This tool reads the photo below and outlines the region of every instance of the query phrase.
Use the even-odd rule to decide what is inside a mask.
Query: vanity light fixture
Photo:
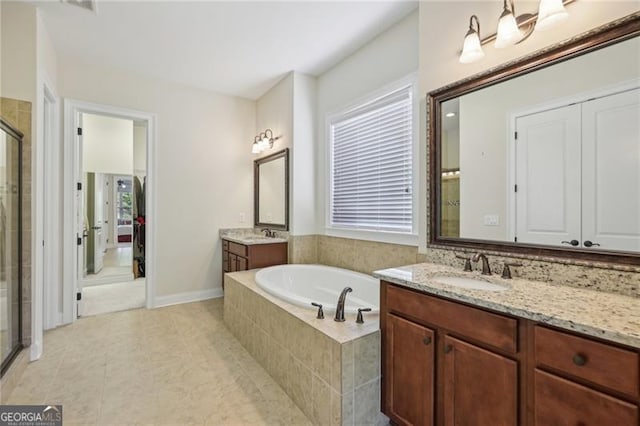
[[[463,48],[459,58],[460,63],[470,63],[482,59],[485,55],[482,49],[482,45],[495,41],[495,48],[503,48],[520,43],[528,38],[535,31],[546,30],[567,19],[568,15],[565,6],[577,0],[540,0],[538,13],[515,15],[514,0],[503,0],[503,11],[499,18],[497,32],[480,40],[480,24],[476,15],[471,15],[469,29],[465,37]],[[476,23],[476,30],[472,26],[474,19]]]
[[[254,141],[252,145],[252,154],[258,154],[268,149],[272,148],[275,141],[281,138],[280,136],[274,138],[273,133],[271,129],[266,129],[265,131],[260,133],[259,135],[255,136]]]

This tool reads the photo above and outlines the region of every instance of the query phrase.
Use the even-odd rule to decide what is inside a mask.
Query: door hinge
[[[80,246],[82,245],[82,239],[81,237],[77,237],[77,245]]]
[[[514,192],[517,192],[518,188],[516,183],[514,186]]]
[[[518,236],[514,237],[514,242],[517,242],[517,237]]]
[[[515,138],[517,141],[518,137],[518,133],[516,130],[515,134]]]
[[[81,301],[82,299],[82,294],[81,292],[77,292],[76,299],[77,301]]]
[[[78,127],[77,130],[77,134],[78,136],[82,136],[83,134],[83,129],[80,127]]]
[[[79,182],[77,184],[77,190],[82,190],[82,184],[83,183]]]

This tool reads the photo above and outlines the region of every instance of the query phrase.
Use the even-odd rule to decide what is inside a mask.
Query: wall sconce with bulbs
[[[254,141],[252,145],[252,154],[258,154],[268,149],[272,148],[275,141],[281,138],[281,136],[273,138],[273,133],[271,129],[266,129],[265,131],[260,133],[260,134],[255,136]]]
[[[538,14],[524,14],[517,16],[515,11],[514,0],[503,0],[503,11],[499,18],[497,32],[483,39],[480,38],[480,24],[476,15],[470,16],[469,29],[465,37],[462,51],[459,58],[460,63],[470,63],[478,61],[485,56],[482,46],[495,40],[494,47],[499,48],[505,48],[520,43],[525,40],[535,31],[544,31],[567,19],[569,14],[565,11],[565,6],[577,0],[540,0]]]

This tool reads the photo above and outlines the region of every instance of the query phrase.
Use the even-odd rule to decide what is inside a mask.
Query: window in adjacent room
[[[414,159],[415,136],[414,119],[416,115],[415,94],[415,81],[405,81],[391,89],[350,109],[344,113],[334,115],[329,118],[330,160],[330,179],[329,226],[334,229],[355,230],[415,234]]]

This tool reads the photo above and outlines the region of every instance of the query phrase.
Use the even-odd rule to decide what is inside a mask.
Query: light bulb
[[[258,143],[256,142],[255,141],[252,145],[252,152],[253,154],[257,154],[261,152],[261,149]]]
[[[477,31],[470,30],[467,34],[464,40],[462,53],[461,54],[459,60],[462,63],[471,63],[482,59],[485,55],[482,49],[479,37]]]
[[[499,20],[495,45],[496,48],[504,48],[512,45],[519,41],[523,36],[523,35],[518,26],[513,14],[505,8]]]
[[[543,31],[548,29],[567,19],[568,18],[568,14],[565,8],[562,0],[541,0],[539,6],[538,16],[535,27],[535,31]]]

